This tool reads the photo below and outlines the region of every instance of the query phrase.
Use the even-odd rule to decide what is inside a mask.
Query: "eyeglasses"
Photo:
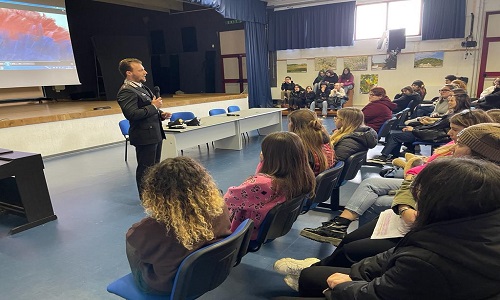
[[[446,89],[440,89],[439,92],[449,92],[452,90]]]
[[[375,96],[379,97],[379,96],[372,93],[369,93],[369,96]]]

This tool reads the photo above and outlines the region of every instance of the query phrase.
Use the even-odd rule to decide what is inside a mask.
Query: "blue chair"
[[[378,142],[382,144],[385,144],[385,140],[389,134],[394,123],[398,121],[399,120],[395,117],[392,117],[392,118],[385,121],[380,128],[377,134],[378,136]],[[383,137],[384,141],[382,143],[381,140]]]
[[[333,189],[338,186],[338,182],[342,171],[344,166],[344,161],[340,161],[335,164],[335,166],[329,169],[324,171],[316,176],[316,186],[315,193],[314,197],[310,198],[306,198],[306,200],[301,213],[305,213],[311,209],[316,207],[320,203],[326,202],[330,197]]]
[[[129,138],[129,134],[130,124],[128,120],[126,119],[119,121],[119,125],[121,132],[123,135],[125,139],[125,161],[127,161],[127,153]]]
[[[246,248],[249,242],[245,240],[253,228],[253,220],[247,219],[229,236],[220,241],[202,248],[192,253],[183,260],[179,267],[174,280],[172,291],[170,295],[155,295],[142,292],[137,286],[131,273],[113,282],[107,287],[107,291],[128,300],[163,300],[167,299],[174,300],[195,299],[207,292],[214,289],[224,282],[233,267],[239,262],[246,251],[242,251],[242,247]],[[246,241],[247,245],[243,245]]]
[[[209,115],[211,116],[223,114],[226,114],[226,110],[221,108],[215,108],[217,109],[213,109],[209,110]]]
[[[240,110],[239,106],[235,106],[237,105],[233,106],[229,106],[227,109],[228,112],[230,113],[238,111],[240,111]]]
[[[248,252],[255,252],[259,250],[262,245],[287,234],[291,229],[293,224],[297,219],[301,212],[306,195],[301,195],[297,197],[286,201],[273,207],[267,214],[264,219],[259,228],[259,231],[256,239],[250,241],[248,248]]]
[[[170,118],[170,121],[173,122],[178,119],[181,119],[185,121],[187,120],[191,120],[195,118],[195,116],[193,112],[174,112]]]

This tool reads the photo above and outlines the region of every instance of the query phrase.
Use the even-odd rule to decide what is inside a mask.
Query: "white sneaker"
[[[309,267],[313,264],[320,261],[319,259],[315,258],[307,258],[303,260],[299,260],[290,258],[283,258],[275,262],[273,267],[275,271],[279,273],[284,275],[288,275],[299,276],[302,270]]]
[[[284,280],[287,285],[294,290],[298,292],[299,290],[299,285],[298,280],[299,282],[299,276],[290,275],[286,275],[288,276],[285,276]]]

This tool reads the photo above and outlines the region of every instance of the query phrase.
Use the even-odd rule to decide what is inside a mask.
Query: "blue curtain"
[[[453,38],[463,38],[465,35],[466,7],[466,0],[423,0],[422,34],[422,40],[429,40]]]
[[[268,56],[267,37],[265,25],[263,24],[252,22],[245,22],[245,45],[247,57],[247,75],[248,83],[249,107],[272,107],[272,100],[270,86],[268,63]]]
[[[271,51],[291,49],[301,49],[322,47],[345,46],[353,46],[356,1],[348,2],[294,9],[272,12],[269,16],[269,47]]]
[[[187,0],[190,2],[213,8],[222,15],[227,18],[245,21],[246,62],[247,70],[249,107],[272,107],[272,101],[270,89],[271,88],[269,79],[267,39],[266,29],[267,17],[266,13],[267,3],[259,0]]]

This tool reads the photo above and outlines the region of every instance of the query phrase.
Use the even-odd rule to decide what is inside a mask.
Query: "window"
[[[395,1],[372,4],[358,5],[356,9],[356,23],[355,40],[363,39],[380,38],[386,30],[395,29],[406,28],[406,36],[420,35],[421,21],[421,15],[422,5],[421,0],[403,0],[399,1]]]

